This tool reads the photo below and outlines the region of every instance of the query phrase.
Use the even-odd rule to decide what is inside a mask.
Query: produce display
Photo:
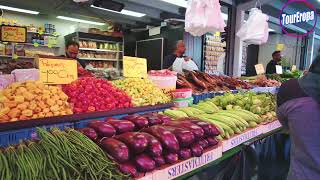
[[[0,122],[24,120],[40,118],[73,114],[71,107],[67,101],[68,97],[59,87],[53,86],[49,86],[37,81],[28,81],[23,83],[14,83],[2,90],[0,90]]]
[[[0,63],[0,73],[6,74],[10,74],[13,70],[18,69],[27,69],[34,68],[34,66],[33,62],[29,61],[23,61],[19,60],[19,61],[14,60],[4,61],[6,60],[1,60]]]
[[[102,69],[98,68],[99,69],[92,67],[94,66],[89,65],[87,67],[86,65],[86,70],[87,70],[93,73],[95,77],[109,80],[116,80],[121,79],[121,75],[118,69],[114,68],[106,68]]]
[[[284,82],[291,79],[295,78],[299,78],[303,76],[303,71],[299,71],[297,70],[295,71],[284,71],[284,73],[282,74],[271,74],[267,75],[268,79],[270,79],[275,80],[280,82]]]
[[[46,131],[45,129],[38,128],[38,134],[41,141],[28,141],[22,142],[15,146],[10,146],[0,150],[0,179],[21,179],[25,180],[32,179],[80,179],[87,180],[110,179],[110,180],[127,179],[131,178],[119,172],[116,164],[108,158],[101,148],[83,134],[73,129],[67,129],[65,132],[55,128],[50,131]]]
[[[230,94],[228,93],[223,96],[218,96],[212,99],[207,99],[204,101],[190,107],[181,108],[174,110],[168,109],[163,113],[175,119],[184,118],[197,118],[203,121],[212,123],[219,128],[222,138],[229,138],[235,134],[239,134],[248,128],[252,128],[263,122],[273,121],[276,117],[275,108],[275,99],[274,95],[270,94],[263,94],[247,93],[243,95],[239,94]]]
[[[262,75],[258,75],[260,76],[247,77],[243,77],[240,79],[247,80],[252,84],[252,85],[262,87],[274,87],[281,86],[281,82],[280,82],[276,80],[271,79],[267,79],[266,76]]]
[[[115,87],[109,82],[105,80],[92,77],[84,77],[86,78],[81,78],[71,83],[72,84],[63,85],[62,90],[69,96],[68,103],[72,104],[74,113],[81,113],[99,111],[105,111],[117,109],[122,108],[126,108],[131,107],[131,99],[126,93],[119,89]]]
[[[193,93],[200,93],[213,91],[217,92],[218,91],[225,91],[239,89],[249,89],[252,87],[250,84],[239,79],[234,78],[226,76],[216,76],[197,71],[185,71],[185,75],[178,74],[177,87],[178,88],[189,88],[193,90]]]
[[[171,101],[171,96],[162,90],[155,86],[155,84],[151,81],[147,79],[141,78],[125,78],[125,79],[113,81],[113,84],[117,87],[123,90],[132,98],[132,102],[134,106],[143,106],[160,104],[167,103]]]
[[[184,160],[194,156],[199,157],[203,154],[204,150],[210,147],[217,145],[219,142],[216,138],[220,133],[219,129],[212,124],[192,118],[178,119],[174,121],[169,117],[158,113],[151,113],[142,115],[132,115],[124,117],[120,120],[111,118],[107,118],[103,121],[93,120],[88,123],[87,127],[79,130],[101,146],[113,160],[119,164],[120,171],[133,177],[139,176],[139,172],[143,173],[152,171],[158,167],[167,164],[172,164],[176,163],[180,160]]]

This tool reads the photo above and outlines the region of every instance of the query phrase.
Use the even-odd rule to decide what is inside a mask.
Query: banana
[[[236,130],[234,132],[238,134],[240,134],[242,131],[238,128],[233,129]]]
[[[229,112],[230,112],[241,117],[247,121],[247,122],[250,121],[254,121],[258,123],[260,123],[261,120],[256,118],[255,116],[251,116],[253,115],[249,113],[252,113],[248,111],[244,112],[246,110],[242,111],[244,110],[229,110]]]
[[[253,128],[257,126],[258,124],[254,121],[249,121],[249,124],[251,128]]]
[[[195,115],[198,115],[205,114],[205,112],[196,108],[192,107],[187,108]]]
[[[216,121],[220,122],[225,124],[231,128],[236,128],[237,126],[234,122],[230,121],[226,120],[228,121],[222,120],[222,118],[211,115],[203,115],[200,117],[203,117]]]
[[[243,126],[241,122],[236,120],[236,119],[228,117],[229,116],[225,116],[220,114],[215,114],[212,116],[220,119],[223,121],[232,122],[238,127]]]
[[[230,136],[228,132],[226,132],[225,138],[228,139],[230,138]]]
[[[258,115],[255,114],[249,111],[244,110],[240,109],[241,110],[235,110],[241,112],[248,114],[248,116],[250,116],[254,119],[256,119],[254,121],[258,123],[262,121],[261,120]]]
[[[195,108],[203,111],[208,114],[213,114],[215,112],[212,108],[208,107],[207,106],[202,104],[201,106],[200,104],[198,105],[192,106]]]

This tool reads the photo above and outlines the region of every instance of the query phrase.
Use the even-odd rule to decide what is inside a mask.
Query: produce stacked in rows
[[[273,74],[267,75],[268,79],[272,79],[280,82],[284,82],[290,79],[297,78],[299,78],[303,76],[303,71],[299,71],[297,70],[295,71],[286,71],[282,74]]]
[[[123,90],[131,97],[132,97],[132,102],[134,106],[143,106],[160,104],[167,103],[171,101],[171,96],[155,86],[155,84],[151,81],[147,79],[141,78],[128,78],[121,80],[113,81],[113,84],[117,87]]]
[[[197,71],[185,71],[185,75],[178,74],[177,87],[178,88],[191,88],[193,91],[193,93],[198,93],[214,91],[216,92],[219,91],[225,91],[239,89],[250,89],[251,85],[250,84],[238,79],[226,76],[216,76]]]
[[[36,142],[29,141],[25,142],[22,142],[16,146],[10,146],[4,149],[0,149],[0,179],[21,179],[25,180],[32,179],[81,179],[85,180],[112,179],[116,180],[121,179],[129,179],[129,177],[120,173],[115,163],[112,162],[105,154],[101,148],[81,133],[73,129],[69,129],[65,131],[61,131],[58,129],[53,129],[49,132],[43,129],[38,129],[38,135],[41,140]]]
[[[219,135],[219,130],[213,125],[194,118],[186,118],[173,121],[167,116],[155,113],[140,115],[132,115],[122,118],[122,120],[108,118],[103,121],[94,120],[88,123],[88,127],[79,130],[82,132],[100,145],[119,165],[120,170],[124,173],[129,174],[134,177],[138,176],[140,172],[148,172],[153,170],[157,167],[167,164],[172,164],[178,162],[179,159],[184,160],[192,157],[193,156],[201,156],[206,148],[217,145],[219,142],[215,137]]]
[[[2,90],[0,90],[0,122],[12,121],[32,119],[40,118],[73,114],[73,113],[69,104],[67,101],[68,97],[59,87],[53,86],[49,86],[37,81],[28,81],[23,83],[14,83]]]
[[[76,113],[81,113],[99,111],[105,111],[123,108],[131,107],[131,98],[123,91],[111,85],[112,84],[105,80],[92,77],[84,77],[86,78],[81,78],[75,81],[70,84],[64,85],[62,89],[69,97],[68,101],[73,105],[73,111]]]
[[[262,75],[258,75],[260,76],[248,77],[243,77],[241,78],[249,81],[249,82],[255,86],[264,87],[274,87],[281,86],[281,82],[280,82],[276,80],[271,79],[267,79],[266,76]]]
[[[226,93],[225,95],[216,97],[211,100],[214,104],[224,109],[230,110],[231,109],[241,109],[246,110],[258,115],[265,121],[272,121],[276,118],[275,107],[275,95],[271,94],[265,94],[267,93],[260,94],[249,92],[250,93],[240,94],[234,94]]]

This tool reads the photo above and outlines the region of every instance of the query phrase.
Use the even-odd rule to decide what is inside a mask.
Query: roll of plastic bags
[[[250,11],[248,20],[244,23],[240,29],[236,34],[240,39],[248,44],[255,44],[259,45],[263,44],[267,42],[269,35],[269,33],[268,29],[269,29],[268,23],[269,17],[260,10],[261,9],[256,8],[252,8]]]

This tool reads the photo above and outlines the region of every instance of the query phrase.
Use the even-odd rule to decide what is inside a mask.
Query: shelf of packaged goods
[[[34,47],[36,46],[32,43],[19,43],[22,45],[30,46],[34,46]],[[48,45],[42,45],[38,44],[38,47],[44,47],[49,48]],[[61,48],[57,46],[51,46],[53,47],[49,47],[52,48]]]
[[[50,33],[42,33],[41,35],[48,36],[52,36],[57,37],[59,36],[56,36]],[[39,32],[28,31],[27,33],[34,34],[39,34]]]
[[[18,58],[27,59],[33,59],[36,57],[22,56],[17,56]],[[12,58],[12,56],[4,55],[0,55],[0,58]]]
[[[123,51],[113,50],[102,49],[88,48],[79,48],[79,50],[87,51],[91,51],[104,52],[121,52]]]
[[[78,59],[82,60],[95,61],[114,61],[115,62],[119,60],[115,59],[111,59],[99,58],[84,58],[82,57]]]
[[[124,116],[129,114],[142,113],[164,110],[165,109],[173,107],[173,103],[168,103],[170,104],[162,104],[151,106],[136,107],[121,109],[106,111],[87,113],[77,114],[62,116],[45,118],[26,120],[22,121],[6,122],[0,123],[0,132],[15,130],[20,130],[30,128],[45,126],[57,124],[62,123],[80,123],[88,120],[101,118],[112,117],[119,117],[123,115]]]

